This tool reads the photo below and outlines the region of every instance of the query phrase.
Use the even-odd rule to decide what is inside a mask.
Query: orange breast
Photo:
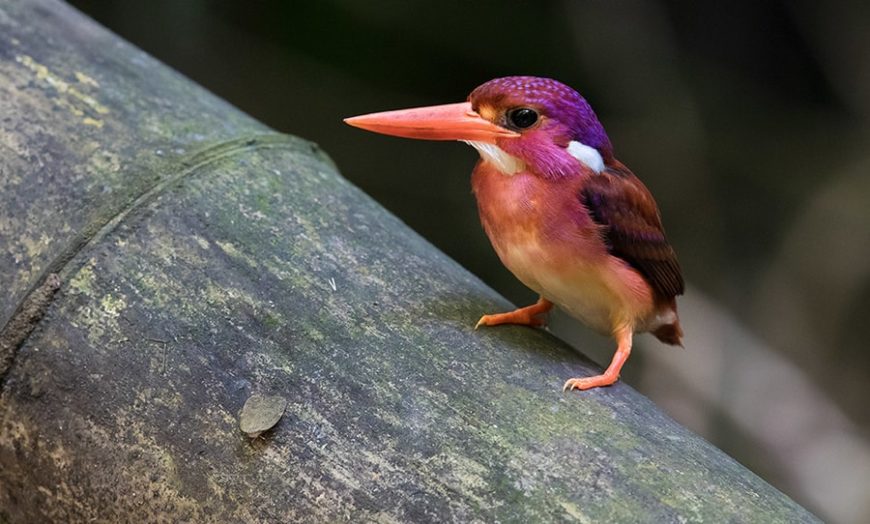
[[[629,324],[633,327],[642,323],[644,317],[651,313],[653,301],[650,288],[639,274],[621,260],[609,254],[600,234],[599,226],[592,221],[578,197],[582,182],[582,174],[573,179],[548,180],[526,172],[506,176],[486,163],[479,163],[473,175],[472,186],[477,199],[481,222],[501,261],[521,282],[599,332],[610,334],[614,329]]]

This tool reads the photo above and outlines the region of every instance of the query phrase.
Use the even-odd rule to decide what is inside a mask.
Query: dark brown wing
[[[660,299],[669,299],[684,292],[684,283],[675,251],[667,241],[656,204],[648,189],[624,166],[618,165],[607,168],[599,174],[590,177],[586,180],[580,193],[581,200],[595,222],[601,225],[611,254],[624,260],[643,275]]]

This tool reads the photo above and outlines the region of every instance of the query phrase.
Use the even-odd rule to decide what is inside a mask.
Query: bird
[[[348,125],[382,134],[415,139],[463,141],[476,149],[480,157],[472,173],[471,182],[482,226],[501,262],[525,285],[540,296],[536,303],[508,312],[483,315],[475,327],[509,324],[545,326],[545,316],[555,305],[596,332],[615,339],[616,348],[609,366],[599,375],[567,379],[562,391],[591,389],[615,384],[631,352],[634,334],[648,332],[666,344],[682,346],[682,332],[675,298],[686,291],[678,256],[666,237],[657,203],[643,182],[614,156],[614,149],[604,128],[587,100],[571,87],[553,79],[533,76],[508,76],[491,80],[475,88],[464,102],[373,113],[344,119]]]

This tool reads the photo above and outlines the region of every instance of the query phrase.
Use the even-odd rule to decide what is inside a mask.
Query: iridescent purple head
[[[612,155],[612,148],[609,138],[590,105],[579,93],[570,87],[553,79],[529,76],[511,76],[491,80],[476,88],[469,96],[469,100],[476,111],[482,105],[505,108],[504,121],[499,123],[505,127],[515,127],[510,120],[511,110],[526,108],[534,109],[545,119],[554,120],[566,127],[568,141],[574,140],[596,149],[605,157]]]
[[[500,171],[507,173],[525,170],[550,178],[560,178],[584,173],[578,163],[596,172],[601,171],[613,158],[613,149],[605,131],[589,104],[580,94],[564,84],[550,79],[531,76],[510,76],[491,80],[472,91],[468,98],[472,108],[481,118],[508,130],[519,133],[518,137],[498,138],[494,147],[472,141],[468,142],[479,150],[482,158],[498,166]]]

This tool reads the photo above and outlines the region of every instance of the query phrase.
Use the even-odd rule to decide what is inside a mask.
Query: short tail
[[[667,344],[672,345],[683,346],[682,341],[683,333],[678,318],[672,324],[665,324],[660,326],[651,333],[661,341]]]

